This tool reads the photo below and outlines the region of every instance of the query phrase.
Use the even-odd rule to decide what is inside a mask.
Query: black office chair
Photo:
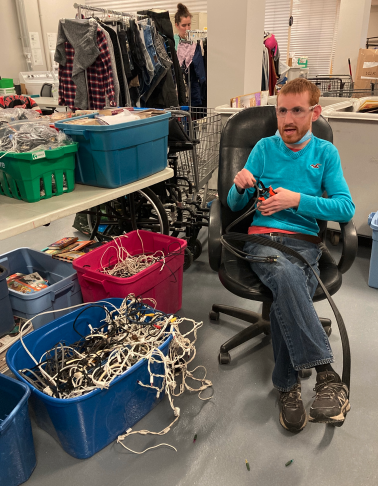
[[[252,324],[234,336],[220,347],[219,362],[227,365],[231,360],[229,351],[260,334],[270,334],[270,309],[273,297],[270,289],[263,285],[248,263],[227,251],[221,244],[220,238],[229,224],[243,214],[246,208],[238,212],[232,212],[227,205],[227,195],[237,172],[243,168],[252,149],[260,139],[274,135],[277,129],[277,120],[274,106],[248,108],[231,117],[224,128],[221,136],[218,187],[219,198],[211,204],[208,246],[210,267],[219,274],[219,278],[224,287],[232,293],[244,298],[262,302],[262,314],[222,304],[213,304],[210,316],[211,321],[218,321],[220,313],[238,318]],[[356,230],[353,221],[340,224],[343,246],[342,255],[338,264],[334,261],[325,244],[327,221],[318,221],[323,252],[319,263],[320,277],[331,296],[338,291],[342,283],[342,276],[351,266],[357,253],[358,241]],[[320,117],[313,125],[314,136],[333,142],[332,128],[324,118]],[[253,216],[233,227],[233,231],[247,234]],[[331,319],[319,318],[328,336],[331,332]],[[313,298],[314,302],[323,300],[325,295],[319,285]],[[311,375],[311,370],[303,370],[300,374],[303,377]],[[247,207],[253,205],[252,200]],[[240,249],[245,244],[241,242]]]

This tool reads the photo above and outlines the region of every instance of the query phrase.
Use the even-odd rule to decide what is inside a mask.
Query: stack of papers
[[[357,112],[364,113],[378,113],[378,96],[377,98],[373,98],[365,100],[360,102],[360,106],[357,108]]]

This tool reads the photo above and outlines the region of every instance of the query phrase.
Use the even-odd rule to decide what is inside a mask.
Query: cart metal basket
[[[371,96],[378,96],[378,85],[372,84],[371,89],[347,89],[331,91],[322,94],[323,97],[331,97],[352,98],[359,98]]]
[[[329,76],[325,75],[321,75],[307,79],[315,84],[321,92],[321,96],[332,96],[325,93],[331,92],[335,92],[353,89],[353,83],[352,79],[350,75],[333,75]]]
[[[177,175],[182,178],[188,180],[192,184],[195,194],[208,183],[214,171],[218,168],[219,162],[219,149],[221,129],[221,118],[220,114],[216,114],[214,108],[205,108],[189,107],[187,112],[185,108],[180,110],[170,110],[173,116],[177,117],[180,121],[182,127],[188,138],[192,143],[192,150],[184,150],[176,152],[178,156],[177,165]]]

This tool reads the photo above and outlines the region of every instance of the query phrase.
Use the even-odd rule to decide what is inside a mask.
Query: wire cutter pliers
[[[261,180],[257,183],[257,187],[258,186],[260,191],[258,200],[262,202],[263,201],[276,194],[277,194],[272,188],[270,185],[269,188],[266,188]]]

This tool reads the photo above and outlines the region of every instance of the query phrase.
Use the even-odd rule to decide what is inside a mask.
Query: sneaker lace
[[[316,397],[323,399],[331,399],[336,396],[337,396],[340,391],[344,390],[343,385],[342,383],[338,383],[325,381],[325,382],[320,383],[315,385],[315,388],[313,389],[316,393]]]
[[[299,388],[295,388],[288,392],[281,392],[280,399],[283,405],[291,407],[296,408],[299,406],[299,401],[301,398],[300,391],[297,389]]]

